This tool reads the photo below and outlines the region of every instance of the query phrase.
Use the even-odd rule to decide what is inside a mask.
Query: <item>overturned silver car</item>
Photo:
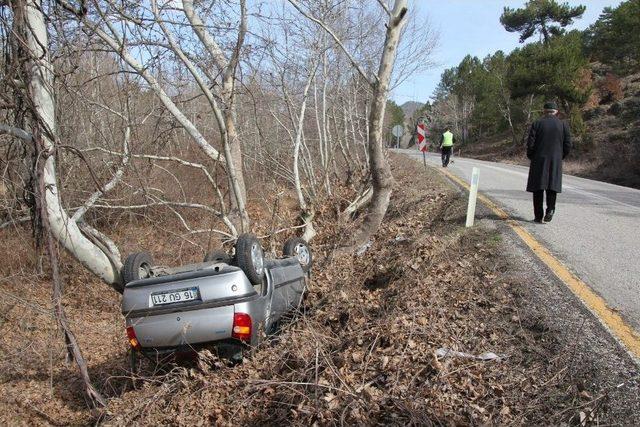
[[[222,251],[215,251],[207,256],[204,262],[176,268],[156,267],[148,253],[134,253],[127,258],[122,272],[125,284],[122,302],[122,312],[125,316],[127,334],[131,348],[132,369],[136,366],[139,354],[157,360],[163,356],[185,351],[193,351],[205,346],[211,346],[220,356],[236,360],[241,359],[244,351],[257,345],[262,338],[275,330],[283,316],[298,307],[302,300],[312,263],[311,252],[306,242],[298,237],[285,242],[282,259],[267,259],[257,238],[249,233],[238,237],[233,257]]]

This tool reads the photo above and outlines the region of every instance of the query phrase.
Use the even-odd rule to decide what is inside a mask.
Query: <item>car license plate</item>
[[[188,288],[170,291],[156,293],[151,295],[151,301],[154,306],[192,301],[198,299],[199,294],[197,286],[192,288]]]

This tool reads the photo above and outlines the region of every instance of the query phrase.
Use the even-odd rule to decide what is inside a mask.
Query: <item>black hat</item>
[[[544,105],[544,110],[558,110],[557,104],[555,102],[551,101],[552,102],[546,102]]]

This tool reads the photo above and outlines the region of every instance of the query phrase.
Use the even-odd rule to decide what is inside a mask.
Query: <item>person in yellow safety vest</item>
[[[451,132],[449,126],[445,128],[446,131],[442,135],[440,140],[440,144],[442,161],[442,166],[447,167],[449,163],[451,155],[454,142],[453,134]]]

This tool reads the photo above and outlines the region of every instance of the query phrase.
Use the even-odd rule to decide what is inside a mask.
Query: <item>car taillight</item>
[[[132,348],[136,350],[140,350],[141,346],[137,338],[134,330],[132,326],[130,326],[126,328],[127,336],[130,344]]]
[[[251,338],[252,321],[250,315],[243,313],[234,313],[233,327],[232,332],[232,337],[238,339],[242,341],[249,342]]]

